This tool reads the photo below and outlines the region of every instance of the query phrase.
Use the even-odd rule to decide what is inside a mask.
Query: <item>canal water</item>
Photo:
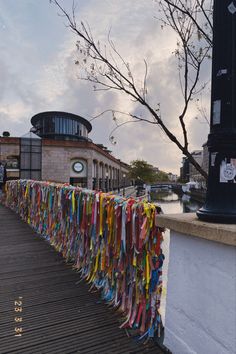
[[[186,213],[190,212],[195,213],[203,204],[192,199],[186,195],[179,195],[175,193],[170,189],[166,190],[156,190],[155,192],[151,192],[151,201],[160,206],[164,214]],[[165,325],[166,300],[167,291],[168,287],[167,282],[168,284],[168,272],[169,254],[170,234],[168,228],[164,234],[164,238],[162,244],[162,249],[165,256],[165,261],[163,267],[163,289],[161,303],[161,307],[160,309],[162,317],[163,324]]]
[[[165,189],[167,190],[157,190],[153,192],[151,192],[151,200],[159,205],[162,209],[165,214],[182,213],[196,212],[202,205],[202,203],[196,201],[191,198],[187,195],[179,195],[175,193],[170,189]]]

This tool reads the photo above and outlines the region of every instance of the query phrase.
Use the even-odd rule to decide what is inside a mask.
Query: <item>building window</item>
[[[6,168],[10,170],[10,169],[13,170],[11,169],[15,170],[13,169],[19,169],[19,158],[16,156],[7,156],[6,163]]]
[[[20,178],[25,179],[29,179],[40,180],[41,178],[41,170],[42,152],[42,148],[41,139],[25,138],[21,138],[20,147]]]
[[[63,112],[45,112],[32,117],[32,123],[36,130],[36,134],[42,137],[57,139],[57,140],[61,138],[64,139],[73,140],[88,139],[88,133],[91,129],[90,123],[83,118],[78,116],[66,113],[63,116]]]
[[[55,133],[59,134],[60,132],[60,119],[57,117],[55,117]]]
[[[70,179],[70,183],[71,185],[83,188],[86,188],[87,186],[87,178],[85,177],[78,177],[80,178],[71,177]]]

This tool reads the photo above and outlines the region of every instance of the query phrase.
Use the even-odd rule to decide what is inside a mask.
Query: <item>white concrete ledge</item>
[[[195,213],[184,213],[180,214],[174,214],[164,215],[162,214],[157,216],[156,221],[156,225],[160,227],[164,227],[177,232],[185,234],[189,236],[195,236],[199,238],[203,238],[208,240],[217,242],[233,246],[236,246],[236,225],[211,223],[200,221],[197,217]]]

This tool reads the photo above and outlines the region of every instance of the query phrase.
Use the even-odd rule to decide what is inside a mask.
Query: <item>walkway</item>
[[[135,339],[128,337],[125,331],[118,328],[120,321],[120,314],[108,308],[106,304],[102,303],[98,293],[88,293],[89,285],[80,281],[79,275],[66,264],[61,256],[46,242],[41,238],[26,224],[22,222],[16,214],[0,205],[0,349],[0,353],[39,354],[102,353],[163,353],[152,341],[146,346],[137,343]],[[22,312],[16,313],[14,301],[23,301]],[[15,326],[24,330],[22,336],[15,337]],[[15,316],[22,317],[22,324],[15,323]]]

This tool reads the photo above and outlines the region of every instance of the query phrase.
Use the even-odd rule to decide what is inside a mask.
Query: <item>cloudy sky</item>
[[[58,15],[58,9],[47,0],[0,0],[0,134],[5,130],[10,131],[11,136],[21,136],[31,129],[30,118],[38,112],[50,110],[62,110],[77,114],[89,119],[107,109],[115,109],[127,112],[141,112],[140,108],[124,96],[105,92],[94,92],[90,83],[78,79],[80,69],[74,64],[77,57],[75,45],[77,38],[66,26],[66,20]],[[180,91],[176,62],[172,52],[175,47],[176,35],[167,30],[161,30],[161,24],[156,18],[158,14],[157,2],[152,0],[77,0],[76,17],[90,24],[92,35],[102,43],[106,41],[109,30],[116,47],[130,66],[137,79],[142,78],[144,71],[143,60],[146,59],[148,66],[148,100],[154,105],[160,102],[162,118],[177,136],[181,136],[177,120],[178,115],[181,111],[182,97]],[[178,173],[182,157],[180,152],[163,134],[158,127],[142,123],[129,124],[115,131],[116,146],[109,143],[109,134],[115,126],[110,114],[93,121],[93,130],[90,135],[94,142],[102,143],[110,148],[115,156],[129,163],[132,159],[142,158],[165,171]],[[199,149],[206,140],[209,128],[203,119],[196,119],[198,113],[194,105],[186,116],[191,150]],[[61,4],[70,12],[72,0],[60,0]],[[203,104],[210,99],[204,96]],[[209,79],[208,68],[205,74]]]

